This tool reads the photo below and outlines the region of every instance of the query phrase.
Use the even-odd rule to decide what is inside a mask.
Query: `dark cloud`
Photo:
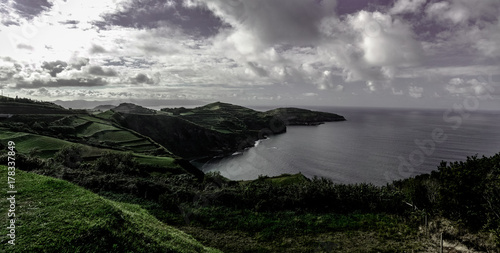
[[[139,46],[139,47],[147,53],[166,53],[167,51],[167,50],[158,45],[150,44],[145,44],[147,45]]]
[[[60,73],[65,70],[68,65],[67,63],[63,61],[57,60],[58,61],[50,62],[43,62],[42,66],[40,66],[44,69],[48,70],[49,74],[53,77],[56,77],[58,73]]]
[[[89,58],[88,58],[78,57],[80,58],[75,58],[70,61],[70,64],[71,68],[79,70],[81,70],[82,67],[88,65],[89,61]]]
[[[101,46],[93,44],[89,51],[92,54],[106,53],[108,51],[105,49]]]
[[[247,62],[248,67],[257,75],[261,77],[264,77],[269,75],[268,71],[263,68],[258,66],[259,65],[253,62]]]
[[[76,29],[79,27],[77,26],[80,22],[81,21],[73,20],[68,20],[64,21],[60,21],[59,23],[68,26],[66,27],[72,29]]]
[[[67,20],[66,21],[62,21],[58,22],[61,24],[70,25],[76,25],[80,23],[80,21],[76,20]]]
[[[362,0],[338,0],[337,3],[336,10],[339,15],[350,14],[352,14],[357,12],[361,10],[372,10],[378,9],[382,6],[386,6],[386,5],[391,3],[395,1],[393,0],[374,0],[370,1]]]
[[[98,66],[91,66],[90,68],[89,66],[88,72],[89,74],[101,76],[106,76],[110,77],[115,76],[117,75],[116,71],[115,71],[112,69],[103,69],[102,67]]]
[[[96,22],[95,25],[105,30],[107,25],[115,25],[125,27],[142,28],[156,28],[166,23],[174,27],[180,28],[184,32],[188,34],[207,37],[217,35],[219,28],[223,26],[222,21],[206,8],[186,8],[181,0],[166,1],[162,0],[134,0],[129,4],[124,6],[122,11],[108,14],[104,16],[104,22]]]
[[[231,5],[227,4],[227,0],[215,0],[205,6],[218,15],[219,18],[239,31],[232,39],[242,41],[254,40],[249,43],[260,43],[264,45],[287,44],[298,46],[309,46],[318,42],[321,35],[319,25],[324,17],[331,17],[335,16],[335,12],[336,0],[311,1],[295,0],[277,0],[273,1],[261,0],[245,1],[247,0],[233,0]],[[207,4],[203,1],[198,2]]]
[[[13,5],[12,7],[22,16],[28,19],[30,19],[38,15],[42,12],[51,8],[52,6],[53,5],[46,0],[16,0]]]
[[[6,26],[15,25],[19,25],[19,23],[14,21],[10,19],[3,19],[2,17],[2,21],[1,23]]]
[[[154,80],[147,75],[145,74],[139,73],[134,77],[130,78],[130,81],[135,84],[154,84]]]
[[[34,50],[34,48],[30,45],[20,43],[20,45],[19,43],[16,47],[19,49]]]
[[[15,68],[4,66],[0,66],[0,81],[6,81],[11,79],[14,75],[17,72]]]
[[[7,56],[8,57],[0,57],[1,60],[8,62],[15,62],[13,58],[12,60],[12,58]]]
[[[35,80],[31,81],[21,80],[17,82],[15,88],[19,89],[21,88],[36,89],[44,87],[88,87],[103,86],[107,84],[107,83],[103,78],[100,77],[96,78],[86,78],[64,79],[59,79],[47,81],[41,80]]]

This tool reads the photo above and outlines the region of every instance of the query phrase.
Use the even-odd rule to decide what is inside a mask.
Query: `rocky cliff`
[[[226,155],[253,146],[256,141],[271,135],[286,132],[286,125],[314,125],[324,122],[345,120],[345,118],[339,115],[294,108],[283,108],[265,112],[261,112],[231,104],[218,102],[191,109],[182,108],[182,110],[172,109],[162,109],[160,113],[154,115],[140,114],[129,111],[116,112],[112,117],[115,122],[149,137],[177,155],[189,159]]]

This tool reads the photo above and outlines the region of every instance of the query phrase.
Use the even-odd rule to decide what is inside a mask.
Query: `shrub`
[[[83,149],[81,146],[75,145],[70,145],[72,146],[68,146],[64,147],[54,155],[54,160],[69,168],[78,168],[80,165],[83,159],[82,157]]]
[[[135,174],[139,174],[139,169],[138,169],[140,165],[134,160],[132,155],[133,154],[129,153],[106,152],[95,162],[95,169],[99,171],[106,172],[116,173]]]
[[[498,196],[500,183],[499,179],[500,157],[500,153],[490,158],[485,157],[478,159],[477,156],[468,157],[465,162],[455,162],[448,165],[446,162],[442,162],[438,169],[439,173],[435,175],[441,183],[439,191],[439,207],[443,215],[449,219],[459,221],[471,229],[476,230],[481,228],[488,223],[492,223],[492,220],[498,220],[500,203]],[[498,223],[493,225],[497,226]]]

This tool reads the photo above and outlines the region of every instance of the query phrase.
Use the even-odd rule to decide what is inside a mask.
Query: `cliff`
[[[287,125],[316,125],[321,124],[326,122],[343,121],[347,120],[342,116],[336,114],[323,112],[313,111],[305,109],[295,108],[279,108],[273,110],[267,111],[266,114],[281,118],[285,123]]]
[[[334,114],[294,108],[283,108],[265,112],[260,112],[245,107],[217,102],[191,109],[181,108],[166,108],[156,115],[148,115],[126,112],[115,113],[112,117],[115,122],[149,137],[177,155],[190,159],[230,154],[254,145],[255,141],[274,134],[286,133],[286,125],[315,125],[325,122],[346,120],[342,116]]]

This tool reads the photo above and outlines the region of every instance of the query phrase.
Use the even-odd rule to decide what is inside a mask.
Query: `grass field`
[[[8,139],[20,137],[26,135],[28,135],[28,133],[19,132],[15,132],[9,131],[10,130],[4,128],[0,128],[0,140],[3,139],[7,140]]]
[[[129,151],[120,151],[111,149],[94,147],[87,145],[71,142],[50,137],[27,133],[18,132],[14,132],[4,129],[0,129],[0,143],[6,145],[8,141],[14,141],[16,144],[16,148],[19,153],[26,154],[33,152],[37,155],[43,158],[48,158],[53,156],[57,152],[63,148],[68,146],[75,145],[82,147],[83,152],[81,155],[91,160],[97,159],[99,157],[106,151],[112,151],[121,153],[130,152],[138,152],[152,150],[156,148],[156,146],[146,139],[140,139],[136,137],[136,139],[124,141],[121,145],[130,149]],[[133,153],[134,158],[140,163],[145,164],[158,166],[175,170],[183,170],[180,166],[175,163],[175,159],[171,157],[155,156],[148,155],[137,153]],[[133,135],[125,131],[120,131],[127,133],[125,136]]]
[[[57,151],[66,146],[72,145],[74,143],[55,138],[27,133],[17,132],[12,132],[8,130],[2,130],[0,137],[0,142],[5,144],[9,141],[15,141],[18,152],[26,154],[31,151],[36,150],[41,155],[46,158],[51,156],[57,152]]]
[[[105,124],[101,123],[92,122],[89,124],[90,123],[85,123],[85,125],[77,128],[78,130],[77,136],[82,137],[88,137],[102,131],[111,130],[119,131],[120,129],[117,128],[109,124]]]
[[[73,120],[72,124],[77,130],[77,137],[88,139],[93,139],[99,142],[104,142],[109,144],[118,149],[127,150],[140,153],[152,151],[160,147],[149,140],[131,132],[115,126],[104,120],[89,116],[80,116]]]
[[[15,176],[17,193],[15,197],[15,245],[7,244],[10,238],[5,235],[0,238],[0,252],[180,252],[184,253],[193,252],[219,252],[219,251],[205,247],[188,235],[159,221],[138,205],[122,203],[105,199],[89,191],[65,181],[38,175],[17,170]],[[7,215],[10,203],[3,197],[0,201],[0,212]],[[8,175],[6,166],[0,166],[1,175]],[[4,218],[1,225],[5,228],[10,225],[10,221]],[[3,184],[2,191],[7,191],[7,184]]]
[[[134,154],[134,158],[140,163],[152,165],[156,165],[158,166],[171,168],[175,167],[179,167],[180,168],[177,164],[174,163],[175,159],[170,157],[149,156],[148,155]]]

